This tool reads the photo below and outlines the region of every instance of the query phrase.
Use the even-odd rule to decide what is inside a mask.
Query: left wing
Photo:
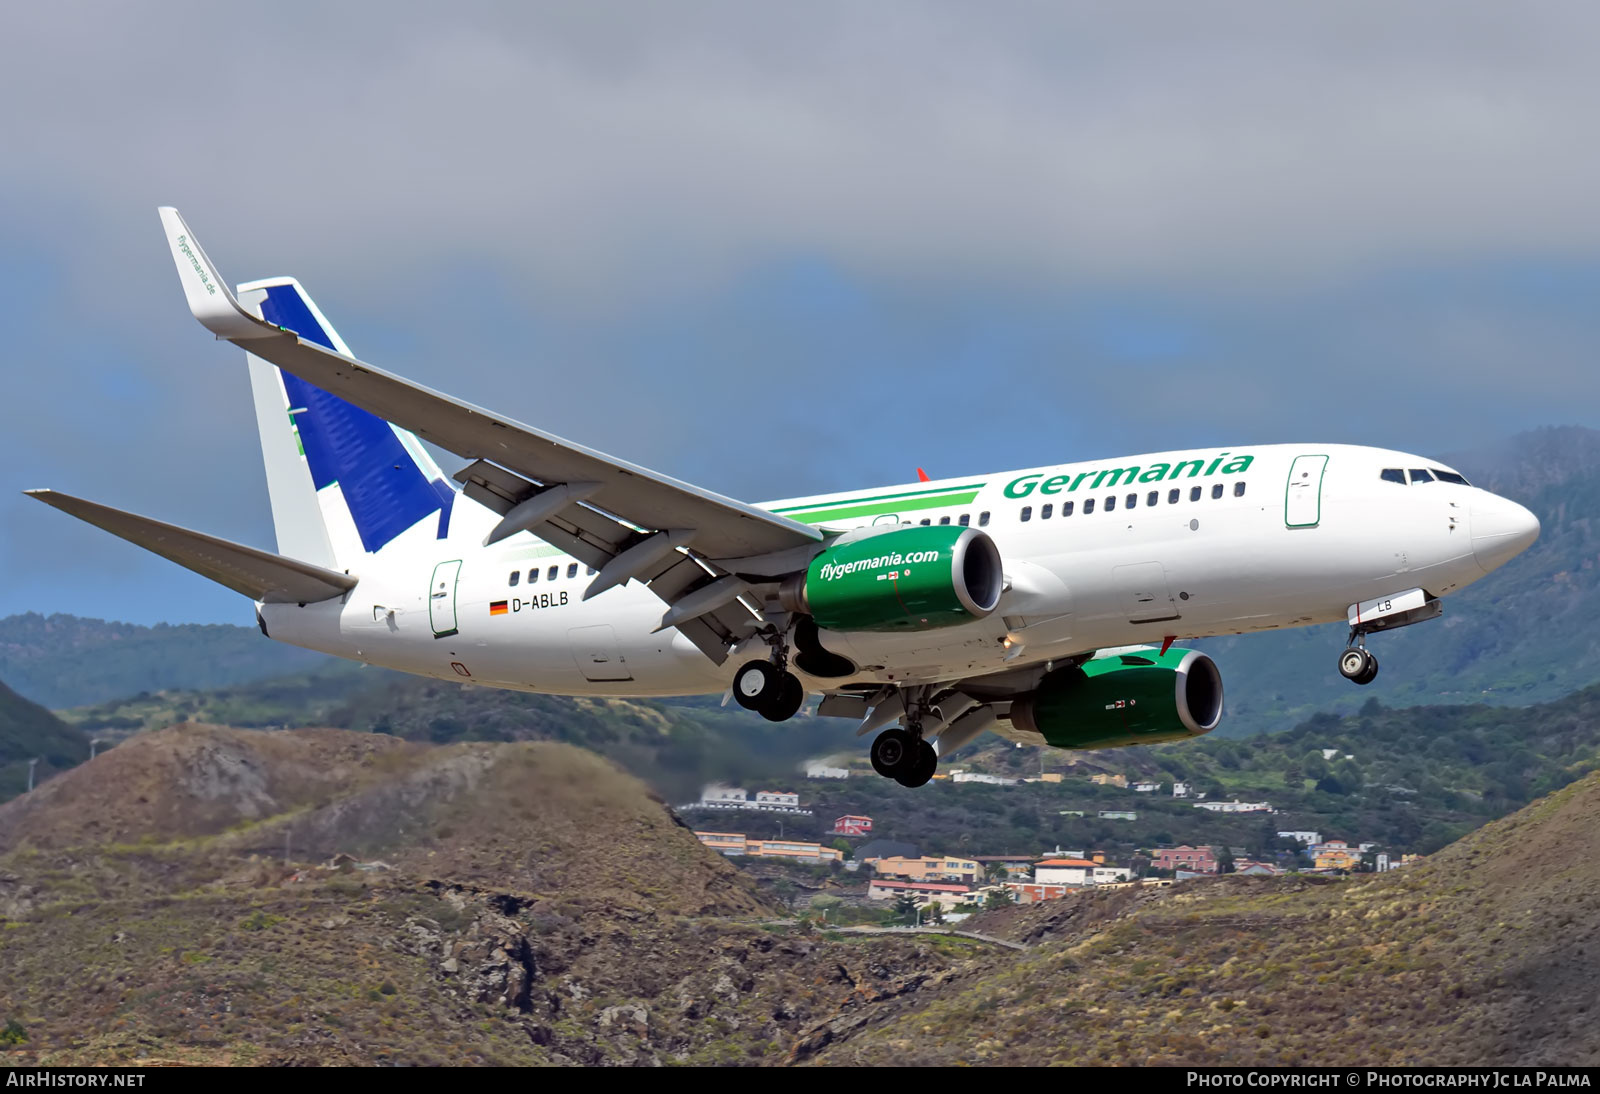
[[[731,574],[778,574],[805,564],[824,538],[817,529],[609,456],[437,392],[303,339],[294,331],[269,323],[241,307],[176,210],[165,206],[160,213],[191,312],[208,330],[310,383],[475,463],[456,475],[466,494],[504,516],[486,544],[525,529],[599,570],[585,598],[631,579],[644,581],[671,606],[698,592],[699,613],[687,619],[668,611],[662,625],[678,627],[719,664],[726,656],[726,646],[756,622],[751,610],[739,604],[737,584],[723,584],[715,594],[700,591]]]

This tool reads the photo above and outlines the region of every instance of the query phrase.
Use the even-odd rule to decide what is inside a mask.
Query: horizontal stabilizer
[[[355,577],[147,518],[50,490],[29,490],[28,495],[172,561],[207,578],[258,601],[270,603],[311,603],[339,597],[357,584]]]

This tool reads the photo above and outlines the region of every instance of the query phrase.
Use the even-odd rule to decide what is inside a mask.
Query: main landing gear
[[[776,722],[786,721],[798,712],[805,699],[804,687],[796,676],[788,671],[782,662],[755,660],[746,663],[737,672],[733,681],[733,695],[741,706],[759,713],[768,720]]]
[[[1339,657],[1338,668],[1341,675],[1359,685],[1368,685],[1378,676],[1379,664],[1376,657],[1364,647],[1364,635],[1352,634],[1351,638],[1354,643],[1344,650]]]
[[[931,780],[937,768],[937,754],[932,745],[921,737],[920,732],[896,727],[883,731],[873,742],[870,752],[871,763],[877,773],[912,788],[919,787]]]

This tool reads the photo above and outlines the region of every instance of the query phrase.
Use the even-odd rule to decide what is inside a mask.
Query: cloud
[[[434,386],[707,486],[750,499],[906,479],[917,465],[955,475],[1171,446],[1312,438],[1445,450],[1595,406],[1593,288],[1600,287],[1600,148],[1591,138],[1600,8],[1573,3],[1514,8],[1483,3],[1060,3],[316,5],[287,0],[264,10],[197,4],[27,6],[9,15],[1,63],[0,175],[0,318],[12,405],[0,490],[0,560],[56,587],[87,567],[114,574],[129,549],[14,495],[45,483],[258,544],[272,543],[243,370],[187,319],[153,210],[179,205],[226,274],[238,280],[289,272],[303,280],[360,355]],[[156,559],[117,581],[145,599],[124,615],[181,618],[192,581]],[[33,590],[0,587],[0,612],[40,602]]]

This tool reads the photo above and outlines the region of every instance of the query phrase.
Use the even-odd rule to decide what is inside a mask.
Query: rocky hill
[[[1024,957],[974,963],[930,990],[852,1010],[812,1031],[796,1056],[829,1064],[923,1064],[1414,1065],[1600,1065],[1600,1038],[1592,1031],[1592,985],[1600,974],[1600,866],[1589,852],[1600,817],[1600,776],[1592,775],[1404,870],[1347,879],[1226,877],[1158,890],[1124,890],[987,913],[963,925],[1033,944]]]
[[[597,756],[557,743],[420,745],[380,735],[325,730],[265,732],[186,726],[140,736],[0,808],[0,1022],[21,1062],[98,1063],[134,1060],[239,1063],[560,1063],[749,1062],[781,1059],[803,1032],[876,984],[891,990],[938,975],[971,947],[925,939],[893,939],[871,951],[760,927],[776,911],[732,865],[700,844],[643,785]]]

